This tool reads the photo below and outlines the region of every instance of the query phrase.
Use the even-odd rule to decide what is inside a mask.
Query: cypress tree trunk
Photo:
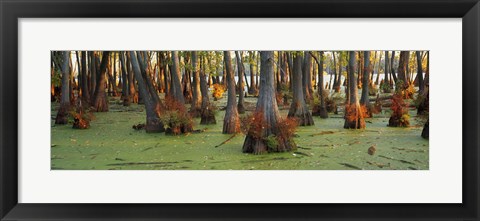
[[[193,72],[192,70],[193,78],[193,84],[192,99],[191,108],[190,112],[191,112],[193,117],[199,117],[201,114],[202,96],[200,82],[200,71],[198,65],[198,59],[197,52],[193,51],[191,56],[192,62]]]
[[[320,118],[326,119],[327,117],[328,119],[328,114],[325,103],[325,99],[323,91],[324,89],[323,84],[324,86],[324,79],[323,75],[324,69],[323,70],[324,60],[324,52],[320,50],[319,54],[318,73],[318,84],[317,89],[320,100],[319,114]]]
[[[261,133],[262,137],[256,137],[249,133],[246,137],[243,146],[243,152],[257,154],[267,152],[276,152],[294,150],[296,146],[293,140],[286,140],[281,138],[277,124],[280,119],[280,115],[275,97],[274,74],[273,64],[274,62],[274,51],[262,51],[260,54],[261,61],[260,72],[260,77],[261,85],[256,107],[256,112],[260,114],[263,118],[262,120],[268,127],[263,128]],[[277,144],[273,146],[267,143],[266,138],[274,134]]]
[[[361,105],[365,106],[366,110],[366,116],[364,117],[372,117],[371,106],[369,100],[369,75],[371,67],[370,66],[370,51],[365,51],[363,52],[364,64],[363,73],[362,84],[364,85],[362,88],[361,100],[360,101]]]
[[[417,65],[417,75],[419,87],[419,94],[422,94],[424,90],[424,82],[423,77],[422,62],[421,53],[420,51],[416,51]]]
[[[240,55],[239,51],[235,51],[236,58],[237,64],[238,75],[239,93],[239,98],[237,106],[238,112],[241,114],[245,113],[244,102],[244,85],[243,81],[244,71],[244,67],[241,55]]]
[[[100,65],[99,72],[97,75],[97,80],[95,92],[94,97],[93,107],[96,112],[107,112],[108,110],[108,105],[107,98],[105,90],[106,84],[106,78],[107,66],[109,58],[110,52],[108,51],[104,51],[102,55],[102,60]]]
[[[257,72],[256,74],[257,68],[256,61],[254,53],[256,52],[253,51],[249,52],[250,66],[249,64],[250,70],[250,82],[251,80],[249,94],[256,95],[257,95],[258,91],[256,80],[255,77],[256,79]]]
[[[305,102],[305,97],[303,93],[302,82],[302,55],[298,51],[293,59],[292,89],[293,91],[293,100],[291,106],[289,110],[288,117],[292,118],[293,117],[298,118],[300,126],[304,126],[315,125],[311,114],[309,111]]]
[[[205,66],[205,62],[202,55],[200,65],[201,65],[200,72],[200,87],[202,95],[201,98],[202,98],[201,111],[201,119],[200,124],[205,125],[212,124],[216,124],[215,111],[215,109],[210,104],[208,93],[207,80],[206,81]]]
[[[389,51],[385,51],[385,65],[384,69],[385,73],[384,82],[385,84],[389,84],[389,74],[390,68],[389,63],[390,65],[389,60]]]
[[[394,66],[395,58],[395,51],[392,51],[392,55],[390,61],[391,62],[390,66],[390,70],[391,76],[393,79],[394,83],[398,82],[397,81],[397,77]]]
[[[341,84],[342,65],[342,52],[339,52],[338,64],[339,69],[338,70],[338,74],[335,75],[334,87],[333,87],[335,92],[340,92]]]
[[[408,85],[407,76],[407,72],[408,68],[407,68],[409,53],[408,51],[401,51],[400,53],[399,60],[399,64],[398,68],[397,75],[398,80],[402,81],[403,85],[403,88],[406,88]]]
[[[57,113],[55,124],[67,124],[68,122],[68,114],[70,107],[71,103],[70,102],[70,77],[69,56],[70,52],[68,51],[62,51],[61,53],[60,51],[61,62],[60,67],[62,74],[62,78],[61,83],[62,81],[61,92],[60,107]]]
[[[180,81],[181,77],[178,53],[177,51],[172,51],[172,59],[173,61],[171,73],[172,83],[170,92],[170,96],[171,96],[177,101],[182,104],[185,104],[185,100],[182,91],[181,83]]]
[[[120,52],[120,60],[122,76],[123,81],[122,82],[122,95],[123,105],[125,106],[129,106],[130,104],[130,100],[131,100],[129,92],[129,88],[128,84],[129,80],[127,80],[127,72],[125,66],[125,61],[124,52]]]
[[[313,88],[312,90],[311,71],[312,67],[311,62],[312,64],[312,58],[309,52],[307,52],[309,51],[305,52],[305,55],[303,67],[303,79],[302,77],[303,83],[303,92],[305,96],[305,100],[309,102],[312,98],[312,94]]]
[[[358,98],[358,89],[356,83],[357,83],[355,73],[355,68],[356,58],[355,51],[349,51],[348,75],[348,84],[349,98],[345,108],[345,121],[344,128],[349,129],[360,129],[365,128],[365,123],[364,119]]]
[[[91,98],[90,97],[90,91],[88,82],[87,69],[87,62],[86,64],[87,57],[87,53],[86,51],[82,51],[81,54],[82,74],[81,72],[82,82],[82,97],[83,103],[87,104],[87,106],[89,106]]]
[[[228,98],[226,111],[224,121],[222,133],[227,134],[231,134],[240,132],[240,121],[238,112],[236,104],[235,81],[233,72],[232,68],[230,51],[224,51],[224,56],[226,75],[226,79],[228,90]]]
[[[165,130],[163,125],[159,118],[159,113],[160,109],[159,102],[158,104],[149,92],[147,84],[144,80],[137,55],[139,52],[130,51],[129,53],[133,71],[136,79],[138,83],[138,88],[141,92],[141,96],[143,96],[143,100],[145,104],[146,116],[146,122],[145,129],[147,133],[164,132]]]

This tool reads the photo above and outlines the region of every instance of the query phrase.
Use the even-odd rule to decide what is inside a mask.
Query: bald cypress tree
[[[105,51],[102,53],[102,57],[99,69],[97,73],[96,84],[96,90],[95,88],[93,107],[96,112],[107,112],[109,107],[108,106],[107,98],[105,90],[106,90],[106,78],[107,66],[109,59],[110,52],[109,51]]]
[[[259,154],[259,153],[270,152],[277,152],[293,150],[296,146],[292,139],[284,136],[284,128],[280,126],[282,121],[275,96],[274,75],[274,69],[273,65],[274,61],[274,51],[262,51],[260,54],[261,63],[260,70],[260,89],[255,112],[257,113],[254,117],[260,117],[263,119],[254,119],[255,122],[262,122],[261,124],[266,126],[258,128],[252,128],[252,130],[260,129],[261,131],[248,131],[243,146],[243,152]],[[273,142],[268,138],[276,140]]]
[[[293,69],[292,80],[293,100],[288,113],[288,117],[292,118],[293,117],[299,119],[299,125],[304,126],[315,125],[311,114],[309,111],[305,102],[305,97],[303,93],[304,92],[303,88],[302,71],[302,56],[301,52],[295,52],[293,55]]]
[[[355,69],[356,61],[356,51],[349,51],[348,70],[348,98],[347,103],[345,109],[345,121],[344,128],[349,129],[360,129],[365,128],[365,122],[363,114],[358,98],[357,78]]]
[[[56,61],[61,64],[57,65],[62,73],[61,84],[62,82],[61,88],[61,92],[60,107],[57,113],[56,119],[55,120],[55,124],[68,124],[68,113],[71,106],[70,99],[70,93],[69,95],[70,87],[69,81],[70,77],[70,68],[69,64],[70,56],[70,51],[63,51],[58,54]]]
[[[232,65],[232,60],[231,56],[230,51],[224,51],[224,58],[225,68],[226,72],[225,75],[228,91],[228,96],[226,112],[225,114],[223,128],[222,132],[225,134],[229,134],[238,133],[240,130],[240,121],[236,103],[236,97],[235,82],[233,70]]]

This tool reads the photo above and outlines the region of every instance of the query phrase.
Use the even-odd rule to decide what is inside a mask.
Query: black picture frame
[[[116,1],[100,0],[0,0],[1,45],[0,104],[1,109],[0,120],[0,216],[1,220],[178,220],[196,219],[200,220],[270,220],[274,219],[315,220],[479,220],[479,141],[478,137],[479,113],[479,58],[480,5],[477,0],[299,0],[267,0],[249,1],[227,0],[120,0]],[[462,18],[463,93],[470,96],[462,96],[463,106],[463,203],[459,204],[18,204],[18,68],[18,18],[69,18],[80,17],[97,18],[170,17],[274,17],[324,17],[417,18],[440,18],[449,17]]]

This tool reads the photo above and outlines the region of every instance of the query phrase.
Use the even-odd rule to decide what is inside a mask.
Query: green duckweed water
[[[195,129],[206,129],[202,132],[178,136],[170,136],[163,134],[148,134],[144,131],[133,130],[132,125],[145,122],[145,113],[141,105],[121,106],[118,100],[110,99],[110,113],[95,113],[96,119],[92,121],[90,129],[82,130],[72,129],[72,125],[54,125],[52,120],[51,135],[51,170],[64,170],[429,170],[429,142],[420,136],[422,129],[414,111],[411,112],[411,127],[405,128],[387,127],[389,113],[384,111],[373,118],[366,119],[366,130],[351,130],[343,129],[343,116],[330,114],[328,120],[314,117],[315,126],[299,127],[295,141],[299,148],[293,152],[277,153],[258,155],[242,153],[242,146],[245,136],[240,134],[221,146],[217,146],[232,136],[221,134],[224,111],[217,112],[217,125],[199,125],[199,119],[195,119]],[[368,147],[376,145],[376,152],[373,156],[368,154]],[[246,102],[251,105],[255,104],[255,98],[247,98]],[[56,114],[57,105],[52,103],[52,117]],[[288,108],[283,107],[280,111],[284,117]],[[221,106],[225,98],[216,105]]]

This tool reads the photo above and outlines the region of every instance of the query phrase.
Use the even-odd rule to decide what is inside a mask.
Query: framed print
[[[1,220],[56,219],[154,219],[240,219],[251,220],[274,219],[357,220],[361,219],[422,220],[433,219],[478,220],[478,100],[479,6],[478,1],[311,1],[296,2],[279,0],[254,2],[212,1],[48,1],[1,1],[1,69]]]

